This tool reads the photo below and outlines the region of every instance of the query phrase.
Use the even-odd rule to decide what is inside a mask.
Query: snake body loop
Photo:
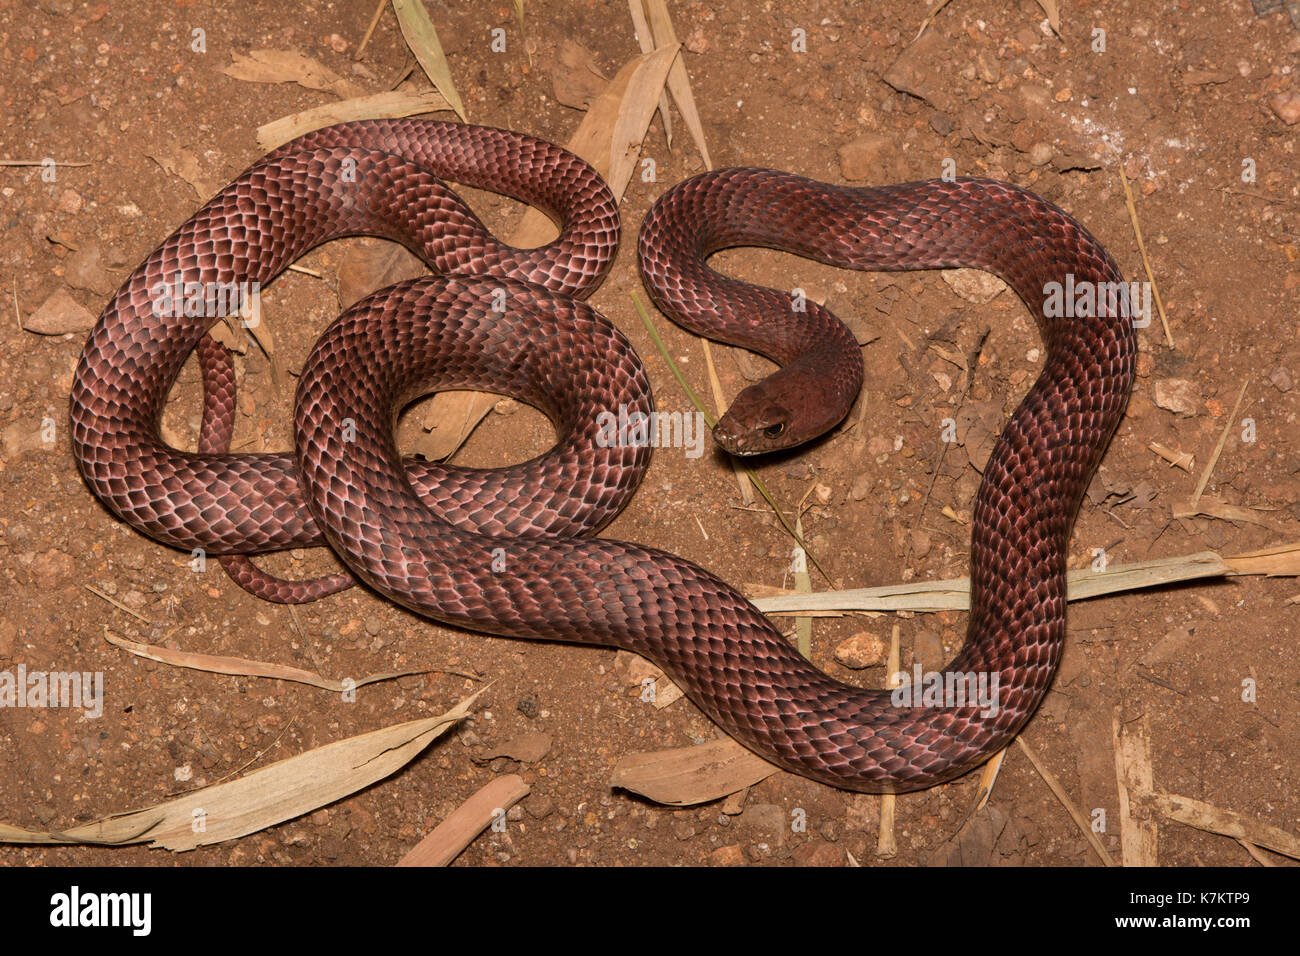
[[[1122,281],[1112,260],[1085,229],[1050,203],[1007,184],[967,179],[853,191],[767,170],[723,170],[686,181],[660,199],[647,217],[638,246],[642,273],[656,303],[682,325],[769,354],[785,367],[733,405],[717,437],[741,454],[809,438],[842,419],[862,379],[856,343],[821,309],[793,316],[789,296],[720,278],[703,262],[711,251],[734,244],[770,245],[859,269],[984,268],[1002,275],[1034,312],[1048,349],[1045,368],[997,441],[972,512],[972,608],[968,641],[948,670],[997,676],[996,707],[978,701],[900,704],[889,693],[848,686],[816,670],[742,595],[691,562],[649,547],[582,537],[625,501],[646,463],[646,447],[591,431],[603,408],[650,409],[644,376],[626,340],[589,308],[565,295],[602,276],[617,238],[617,213],[587,168],[562,151],[501,131],[400,121],[334,132],[270,155],[210,202],[145,261],[105,310],[77,369],[72,415],[75,452],[88,484],[117,515],[170,545],[243,555],[327,539],[357,576],[392,599],[437,620],[498,634],[617,646],[648,656],[732,736],[787,769],[843,788],[900,792],[952,779],[1006,743],[1038,705],[1056,669],[1065,632],[1065,557],[1068,534],[1087,482],[1123,412],[1133,375],[1135,337],[1126,308],[1068,320],[1044,313],[1046,283]],[[374,294],[339,316],[314,347],[298,383],[293,455],[191,455],[165,447],[155,427],[169,387],[212,320],[153,316],[147,294],[156,277],[178,271],[188,280],[269,279],[297,254],[328,238],[358,230],[389,236],[420,250],[443,276],[414,280]],[[561,441],[550,457],[564,494],[545,486],[537,461],[496,472],[444,469],[399,459],[392,434],[397,408],[424,389],[481,387],[533,401],[555,420]],[[567,226],[555,248],[545,253],[512,251],[492,241],[425,169],[560,210]],[[341,181],[347,159],[365,168],[352,182]],[[507,267],[513,278],[465,274]]]

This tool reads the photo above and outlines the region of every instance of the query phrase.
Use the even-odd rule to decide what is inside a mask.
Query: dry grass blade
[[[656,47],[655,37],[647,20],[642,0],[628,0],[630,13],[638,43],[643,53],[651,53]],[[665,89],[660,94],[658,108],[665,135],[667,145],[671,150],[672,142],[672,127],[668,104],[668,95]]]
[[[701,154],[706,170],[713,166],[706,142],[702,124],[682,57],[678,55],[674,60],[667,79],[668,87],[687,127]],[[645,6],[656,47],[678,46],[678,41],[664,0],[645,0]]]
[[[791,614],[808,611],[936,611],[969,609],[969,577],[931,582],[919,582],[881,587],[822,592],[807,596],[791,594],[754,600],[754,605],[767,614]],[[1116,592],[1146,588],[1178,581],[1221,576],[1232,572],[1227,561],[1216,553],[1207,552],[1124,565],[1113,565],[1107,571],[1075,570],[1067,573],[1067,597],[1071,602]]]
[[[937,0],[921,23],[917,33],[914,38],[913,42],[921,36],[933,21],[936,16],[947,6],[950,0]]]
[[[368,26],[352,58],[359,61],[362,58],[364,51],[368,44],[387,4],[387,0],[379,0]]]
[[[257,129],[257,144],[266,153],[305,133],[337,123],[373,118],[402,117],[448,110],[452,108],[443,95],[436,91],[409,92],[392,91],[348,99],[285,116],[263,125]]]
[[[134,617],[145,625],[150,626],[152,622],[138,613],[115,599],[101,590],[91,585],[83,584],[84,588],[112,605],[122,611]]]
[[[893,794],[885,794],[881,797],[878,835],[876,853],[877,857],[884,859],[891,859],[897,855],[898,850],[896,836],[896,814],[897,796]],[[895,689],[902,684],[900,630],[899,624],[893,624],[887,659],[885,688],[891,690]]]
[[[1060,35],[1060,16],[1058,6],[1056,0],[1037,0],[1038,4],[1042,9],[1047,18],[1050,26],[1054,33],[1059,37]]]
[[[661,804],[685,806],[716,800],[755,784],[781,770],[730,739],[717,739],[701,745],[633,755],[620,759],[610,776],[610,784],[639,794]]]
[[[297,817],[363,789],[399,770],[465,715],[477,697],[476,693],[442,715],[395,725],[339,741],[278,762],[233,781],[210,786],[142,810],[116,815],[58,832],[36,832],[0,823],[0,840],[11,843],[120,845],[147,842],[153,847],[181,851],[238,838]]]
[[[392,0],[393,8],[397,16],[404,39],[427,76],[463,121],[468,121],[462,101],[455,87],[446,58],[434,27],[421,0]]]
[[[1232,504],[1214,496],[1201,496],[1195,507],[1171,508],[1171,516],[1175,518],[1206,517],[1235,522],[1248,523],[1276,531],[1281,529],[1267,518],[1261,509]],[[1280,509],[1271,508],[1267,511],[1275,511]]]
[[[91,165],[89,162],[55,162],[51,160],[43,159],[35,159],[31,160],[0,160],[0,167],[23,167],[42,166],[65,167],[83,167]]]
[[[112,634],[105,627],[105,638],[107,642],[136,656],[173,666],[220,674],[286,680],[340,693],[356,689],[364,685],[416,674],[434,672],[455,673],[459,676],[477,680],[473,675],[430,667],[376,674],[354,679],[334,680],[294,667],[233,657],[172,650],[162,646],[145,644]]]
[[[530,786],[515,773],[494,779],[463,803],[436,828],[407,853],[396,865],[402,867],[439,867],[448,865],[485,829],[496,821],[503,819],[506,811],[530,793]]]
[[[795,591],[799,593],[812,594],[811,578],[808,571],[807,554],[802,546],[796,544],[793,554],[792,571]],[[801,615],[795,617],[796,635],[796,645],[803,658],[812,659],[812,616]],[[804,535],[801,518],[803,501],[796,510],[795,533],[801,541]],[[804,500],[815,489],[813,484],[804,496]]]
[[[1151,286],[1166,339],[1170,348],[1174,348],[1175,344],[1168,323],[1161,296],[1151,268],[1131,188],[1121,161],[1118,170],[1125,197],[1126,205],[1148,281]],[[1120,154],[1119,149],[1111,144],[1116,154]]]

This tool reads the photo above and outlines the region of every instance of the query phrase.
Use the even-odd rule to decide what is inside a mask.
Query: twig
[[[379,0],[374,13],[367,29],[353,56],[354,61],[360,60],[369,41],[389,0]]]
[[[1190,500],[1190,510],[1195,510],[1226,443],[1227,437],[1233,426],[1246,390],[1250,383],[1248,378],[1243,384],[1233,411],[1226,421],[1217,445]]]
[[[89,584],[82,584],[86,589],[98,596],[119,609],[129,614],[146,625],[152,626],[152,622],[135,611],[119,602],[101,590]]]
[[[1152,272],[1128,179],[1123,167],[1122,154],[1118,148],[1111,144],[1120,161],[1118,167],[1127,207],[1147,277],[1151,284],[1167,342],[1171,348],[1175,347],[1158,287]]]

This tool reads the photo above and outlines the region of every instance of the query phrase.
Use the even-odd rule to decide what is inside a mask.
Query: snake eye
[[[782,435],[785,429],[785,422],[778,422],[763,429],[763,433],[765,437],[775,439]]]

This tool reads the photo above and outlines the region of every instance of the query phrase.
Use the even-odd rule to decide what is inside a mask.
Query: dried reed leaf
[[[1286,831],[1235,812],[1222,809],[1189,797],[1164,793],[1155,793],[1147,796],[1144,802],[1170,819],[1191,827],[1245,841],[1295,859],[1300,859],[1300,838]]]
[[[1115,767],[1119,796],[1122,860],[1124,866],[1158,866],[1158,826],[1144,814],[1133,813],[1135,809],[1140,809],[1143,800],[1154,791],[1154,773],[1151,758],[1150,730],[1145,716],[1125,724],[1121,723],[1120,707],[1113,712],[1112,723]]]

